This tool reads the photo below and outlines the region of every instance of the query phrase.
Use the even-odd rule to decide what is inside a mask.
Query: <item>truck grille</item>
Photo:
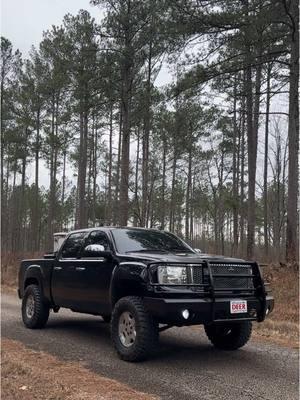
[[[213,276],[214,286],[217,289],[223,289],[227,290],[234,289],[253,289],[253,280],[243,276],[240,277],[222,276],[227,274],[242,275],[249,275],[249,277],[253,277],[251,265],[231,264],[214,263],[210,265],[211,271]],[[192,273],[192,282],[196,284],[209,283],[208,271],[204,268],[204,278],[202,267],[193,266]]]
[[[231,277],[217,276],[220,275],[233,274],[237,275],[241,274],[242,275],[249,275],[249,277],[252,277],[252,269],[251,265],[243,265],[215,263],[211,265],[211,269],[214,281],[215,288],[220,289],[253,289],[253,280],[243,276],[239,277]]]
[[[196,266],[192,267],[192,282],[196,284],[202,284],[203,282],[203,272],[202,267],[201,267]]]

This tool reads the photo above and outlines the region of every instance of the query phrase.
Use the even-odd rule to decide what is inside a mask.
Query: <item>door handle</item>
[[[87,268],[83,267],[76,267],[76,269],[75,267],[76,271],[83,271]]]
[[[55,270],[62,270],[62,267],[58,266],[54,267]]]

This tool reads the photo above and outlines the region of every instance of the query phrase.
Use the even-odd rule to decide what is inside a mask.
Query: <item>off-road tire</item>
[[[33,284],[26,287],[24,295],[22,301],[22,317],[24,325],[28,328],[33,329],[38,329],[43,328],[46,324],[48,320],[49,316],[49,309],[48,305],[43,302],[42,298],[42,294],[39,286]],[[32,296],[34,300],[33,313],[31,317],[28,316],[26,310],[26,306],[29,296]]]
[[[211,342],[216,348],[224,350],[236,350],[240,348],[246,344],[250,338],[252,330],[252,325],[251,321],[245,321],[241,322],[237,322],[220,324],[212,324],[204,326],[207,336]]]
[[[133,362],[141,361],[145,359],[154,352],[157,345],[159,336],[158,325],[147,311],[141,298],[132,296],[128,296],[120,299],[116,304],[113,311],[111,321],[111,335],[113,344],[119,356],[123,360]],[[119,320],[123,312],[128,312],[135,318],[136,336],[134,343],[129,347],[125,347],[122,343],[119,336]]]

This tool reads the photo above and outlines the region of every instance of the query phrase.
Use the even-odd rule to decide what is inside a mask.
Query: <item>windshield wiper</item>
[[[172,248],[170,248],[166,249],[170,252],[174,252],[178,253],[176,252],[180,253],[178,252],[183,253],[192,253],[192,251],[188,249]]]
[[[126,251],[126,253],[141,252],[162,252],[164,253],[169,252],[167,250],[154,248],[153,249],[149,248],[150,249],[144,249],[134,250]]]

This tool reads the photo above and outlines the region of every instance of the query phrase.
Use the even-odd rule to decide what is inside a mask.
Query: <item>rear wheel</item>
[[[40,289],[38,285],[29,285],[26,289],[22,301],[22,317],[24,325],[28,328],[33,329],[43,328],[46,324],[48,320],[49,316],[49,307],[43,302],[42,298],[42,294]]]
[[[113,311],[111,323],[111,331],[113,344],[120,358],[124,360],[133,362],[142,360],[146,358],[154,351],[158,341],[158,325],[152,318],[145,308],[142,299],[138,297],[129,296],[121,299],[117,302]]]
[[[213,345],[217,348],[225,350],[235,350],[242,347],[247,343],[250,338],[252,330],[252,325],[251,321],[243,321],[245,322],[240,322],[216,324],[205,325],[205,331],[209,339]]]

